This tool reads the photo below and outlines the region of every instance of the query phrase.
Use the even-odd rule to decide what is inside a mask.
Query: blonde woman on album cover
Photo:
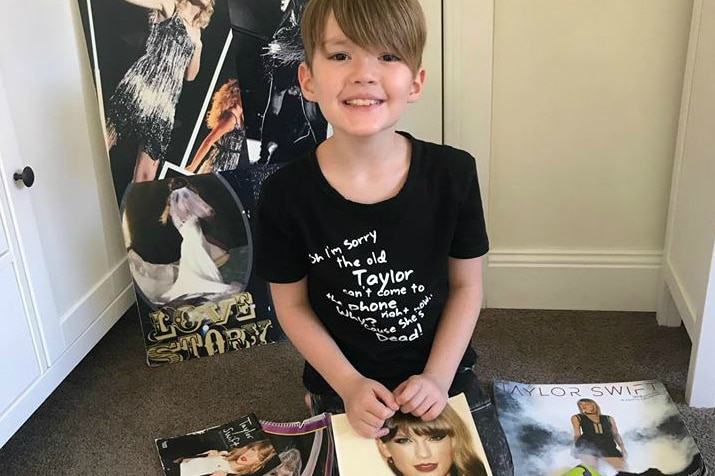
[[[132,64],[108,101],[106,123],[107,149],[111,150],[123,137],[131,138],[138,143],[138,148],[132,182],[153,180],[170,142],[174,121],[175,110],[182,90],[184,80],[193,81],[198,74],[202,47],[201,30],[207,26],[214,9],[214,0],[125,0],[126,2],[149,10],[150,28],[143,55]]]
[[[624,444],[617,427],[615,419],[611,416],[602,414],[599,406],[594,400],[585,398],[577,402],[579,413],[572,416],[571,421],[574,433],[574,446],[573,455],[582,462],[600,470],[600,462],[604,461],[616,470],[625,470],[627,465],[625,461],[626,451]]]
[[[242,447],[235,448],[228,451],[210,450],[191,458],[185,458],[179,461],[180,467],[180,476],[207,476],[252,475],[264,468],[267,462],[278,454],[269,440],[259,440]]]
[[[212,105],[207,116],[206,123],[210,131],[202,142],[187,169],[191,172],[198,173],[210,173],[231,170],[248,165],[248,154],[243,154],[245,164],[241,162],[242,152],[246,139],[241,92],[237,79],[230,79],[222,85],[212,98]]]
[[[473,440],[465,424],[452,407],[448,404],[436,419],[427,422],[413,415],[399,412],[385,422],[385,426],[389,431],[386,435],[376,440],[381,455],[392,472],[397,476],[486,476],[487,472],[483,463],[475,452]]]

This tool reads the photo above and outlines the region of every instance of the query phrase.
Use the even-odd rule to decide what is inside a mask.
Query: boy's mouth
[[[350,99],[343,102],[346,104],[352,106],[371,106],[379,104],[383,102],[383,101],[375,99]]]

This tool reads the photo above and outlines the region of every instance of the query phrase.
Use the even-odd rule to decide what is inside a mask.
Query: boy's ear
[[[408,100],[409,104],[416,101],[420,98],[425,82],[426,72],[424,68],[420,68],[415,77],[412,83]]]
[[[312,73],[309,67],[306,62],[302,62],[299,66],[298,71],[298,78],[302,93],[304,97],[308,100],[313,102],[317,102],[315,94],[313,87],[313,80]]]

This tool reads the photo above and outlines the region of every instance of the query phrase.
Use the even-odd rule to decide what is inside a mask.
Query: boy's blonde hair
[[[366,49],[384,48],[396,55],[406,63],[413,74],[417,74],[421,66],[427,31],[425,17],[418,0],[310,0],[302,16],[301,31],[308,67],[312,67],[312,60],[317,49],[321,48],[326,21],[331,13],[346,37],[360,47]]]

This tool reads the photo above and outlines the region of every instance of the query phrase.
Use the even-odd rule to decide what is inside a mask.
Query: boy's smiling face
[[[392,132],[403,113],[406,105],[417,100],[421,93],[425,75],[423,68],[414,74],[406,63],[389,51],[384,51],[380,48],[362,49],[345,36],[331,13],[326,20],[322,43],[316,47],[311,69],[304,62],[299,69],[299,79],[304,96],[309,100],[318,103],[323,114],[332,127],[336,135],[343,134],[358,137],[370,137],[386,131]]]

